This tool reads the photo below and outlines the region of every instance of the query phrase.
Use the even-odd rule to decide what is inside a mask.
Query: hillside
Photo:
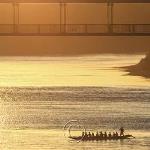
[[[150,78],[150,53],[148,54],[147,54],[145,58],[144,58],[137,64],[132,66],[126,67],[126,70],[130,72],[131,75],[143,76],[144,77]]]

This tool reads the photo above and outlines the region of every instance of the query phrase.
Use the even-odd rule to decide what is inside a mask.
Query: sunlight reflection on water
[[[37,57],[11,57],[2,57],[0,61],[0,111],[0,149],[5,150],[49,150],[47,149],[66,150],[133,150],[149,150],[150,144],[150,134],[149,130],[150,122],[150,81],[141,77],[128,76],[124,71],[113,67],[119,67],[137,63],[143,56],[141,55],[98,55],[96,56],[68,57],[45,57],[41,58]],[[92,131],[100,130],[113,132],[123,125],[127,131],[126,132],[134,135],[137,138],[132,140],[116,141],[82,142],[78,143],[74,142],[68,142],[64,136],[63,127],[66,122],[73,119],[79,119],[86,127],[86,128]]]
[[[150,86],[150,80],[145,79],[141,77],[135,77],[127,75],[127,73],[120,69],[115,68],[135,64],[144,56],[142,55],[112,55],[104,54],[102,55],[83,56],[77,57],[0,57],[0,69],[1,67],[0,76],[0,86],[136,86]]]

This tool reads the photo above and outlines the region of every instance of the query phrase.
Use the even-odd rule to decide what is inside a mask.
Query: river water
[[[45,150],[49,149],[66,150],[118,150],[150,150],[150,80],[142,77],[134,76],[129,76],[128,73],[117,67],[120,67],[137,63],[144,55],[108,55],[100,55],[73,57],[1,57],[0,60],[0,122],[0,149],[5,150]],[[124,126],[126,133],[130,133],[137,138],[131,140],[117,141],[81,142],[69,141],[64,135],[64,125],[71,120],[78,120],[80,124],[90,131],[96,132],[97,130],[101,131],[118,131],[119,127]]]

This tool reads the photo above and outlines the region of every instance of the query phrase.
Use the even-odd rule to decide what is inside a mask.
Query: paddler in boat
[[[116,137],[116,133],[114,131],[113,133],[113,137]]]
[[[88,136],[87,132],[85,131],[84,137],[87,138]]]
[[[95,136],[93,132],[92,132],[91,136],[92,135],[93,138]]]
[[[100,135],[100,137],[103,138],[103,132],[101,130]]]
[[[120,136],[124,136],[124,128],[122,127],[118,130],[120,130]]]
[[[99,136],[98,130],[96,133],[96,138],[100,137]]]
[[[118,132],[115,133],[116,137],[118,137]]]
[[[88,136],[90,139],[91,137],[91,133],[89,131]]]
[[[100,136],[98,131],[97,131],[95,136],[96,140],[98,140]]]
[[[105,138],[107,138],[107,132],[105,132],[104,135]]]
[[[84,131],[83,133],[82,131],[82,137],[86,136],[85,135]]]
[[[111,132],[109,132],[108,137],[111,138]]]

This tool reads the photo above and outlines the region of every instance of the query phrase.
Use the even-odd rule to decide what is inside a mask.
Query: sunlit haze
[[[138,51],[145,53],[150,46],[149,37],[0,37],[0,55],[38,55],[70,54],[91,53],[123,51],[125,53],[129,51]],[[33,3],[29,4],[24,3],[19,5],[19,16],[17,22],[20,24],[60,24],[60,4],[43,4],[45,3],[35,4]],[[107,4],[72,4],[68,3],[66,6],[66,24],[107,24]],[[113,24],[150,24],[150,3],[142,4],[132,4],[114,4],[114,9]],[[0,6],[0,24],[13,24],[13,5],[1,3]],[[7,29],[1,26],[0,31],[3,32]],[[30,31],[34,32],[35,29],[30,26],[29,33]],[[22,27],[18,30],[28,30]],[[62,14],[62,20],[65,18]],[[42,30],[46,30],[46,28]]]

